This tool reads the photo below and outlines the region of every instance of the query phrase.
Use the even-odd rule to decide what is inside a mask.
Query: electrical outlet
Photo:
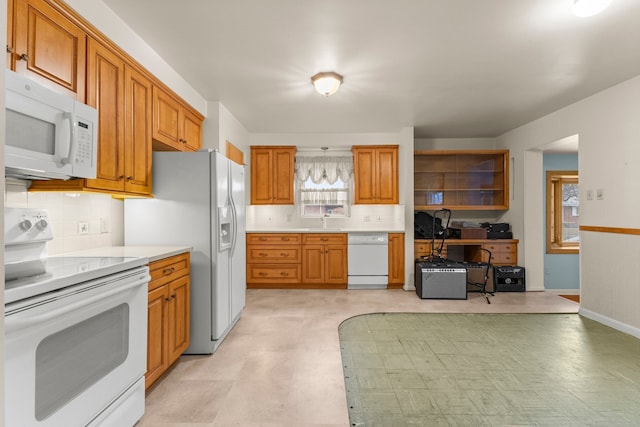
[[[599,200],[603,200],[604,198],[604,190],[602,189],[596,189],[596,199]]]
[[[82,234],[81,235],[85,234],[89,234],[89,223],[87,222],[78,222],[78,234]]]
[[[377,216],[376,219],[377,222],[381,222],[382,221],[382,217],[381,216]]]

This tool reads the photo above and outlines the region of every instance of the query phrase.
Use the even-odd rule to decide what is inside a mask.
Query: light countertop
[[[91,257],[123,257],[148,258],[148,261],[151,262],[166,258],[186,252],[190,252],[192,248],[188,246],[111,246],[70,252],[57,255],[58,256]]]
[[[348,227],[342,228],[333,228],[329,227],[325,228],[296,228],[274,227],[258,227],[246,230],[247,233],[370,233],[374,232],[381,233],[404,233],[405,229],[385,228],[373,228],[375,227],[365,228]]]

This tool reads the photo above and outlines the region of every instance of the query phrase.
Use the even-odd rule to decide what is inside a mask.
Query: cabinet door
[[[145,376],[145,380],[146,388],[148,388],[161,376],[169,365],[167,347],[167,333],[168,323],[167,300],[169,297],[169,291],[168,286],[163,286],[149,292],[148,297],[148,322],[147,345],[147,370]]]
[[[89,39],[88,47],[87,104],[98,109],[98,144],[97,167],[97,180],[87,180],[87,187],[120,192],[124,190],[125,166],[124,131],[124,70],[125,64],[123,59],[93,39]]]
[[[143,74],[128,65],[125,70],[125,97],[126,107],[125,112],[125,192],[139,194],[150,195],[152,190],[152,128],[152,85],[149,79]]]
[[[398,204],[398,151],[397,147],[377,148],[376,159],[376,172],[375,177],[377,181],[376,185],[377,191],[377,198],[376,203],[383,204]]]
[[[388,279],[389,287],[401,287],[404,283],[404,233],[391,233],[388,235],[389,241],[388,252],[389,250],[388,259],[389,277]]]
[[[7,0],[7,18],[6,49],[6,67],[12,70],[14,69],[15,55],[15,46],[13,30],[14,26],[14,0]]]
[[[183,111],[182,124],[182,135],[183,151],[196,151],[202,148],[202,120],[188,110],[184,109]]]
[[[309,284],[320,284],[325,283],[325,246],[319,245],[306,245],[302,247],[302,282]]]
[[[330,284],[347,284],[347,248],[343,245],[327,245],[325,248],[325,260],[326,264],[325,277],[325,283]]]
[[[273,150],[273,167],[272,171],[273,181],[273,204],[294,204],[294,187],[293,183],[294,177],[294,169],[295,147],[286,147]]]
[[[355,187],[354,194],[355,204],[372,204],[376,203],[376,178],[375,180],[376,169],[375,165],[376,161],[376,153],[375,148],[353,147],[354,161],[354,171]]]
[[[15,71],[27,75],[56,90],[67,93],[81,101],[85,102],[85,73],[87,34],[81,29],[43,0],[15,0],[14,8],[15,16],[15,42],[14,51]]]
[[[168,361],[171,365],[186,350],[189,345],[190,339],[190,311],[189,307],[190,295],[190,289],[189,276],[185,276],[174,281],[169,284],[168,321]]]
[[[160,146],[153,146],[159,150],[182,150],[182,145],[180,141],[180,112],[181,106],[173,97],[157,87],[153,87],[153,139],[165,145],[164,147]]]
[[[272,165],[272,153],[270,149],[266,148],[255,148],[251,147],[251,204],[271,204],[272,198],[272,181],[271,177]]]

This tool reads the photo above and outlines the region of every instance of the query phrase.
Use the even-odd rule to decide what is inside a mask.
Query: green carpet
[[[503,425],[570,426],[640,426],[640,340],[575,314],[455,314],[381,313],[353,317],[340,324],[339,333],[351,426],[499,426]]]

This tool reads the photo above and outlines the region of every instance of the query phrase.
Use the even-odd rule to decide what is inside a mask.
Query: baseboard
[[[574,288],[570,289],[545,289],[545,293],[546,292],[559,295],[580,295],[580,289],[577,289]]]
[[[590,319],[598,322],[615,329],[633,336],[640,339],[640,329],[624,323],[618,321],[610,318],[580,307],[578,311],[578,314]]]

